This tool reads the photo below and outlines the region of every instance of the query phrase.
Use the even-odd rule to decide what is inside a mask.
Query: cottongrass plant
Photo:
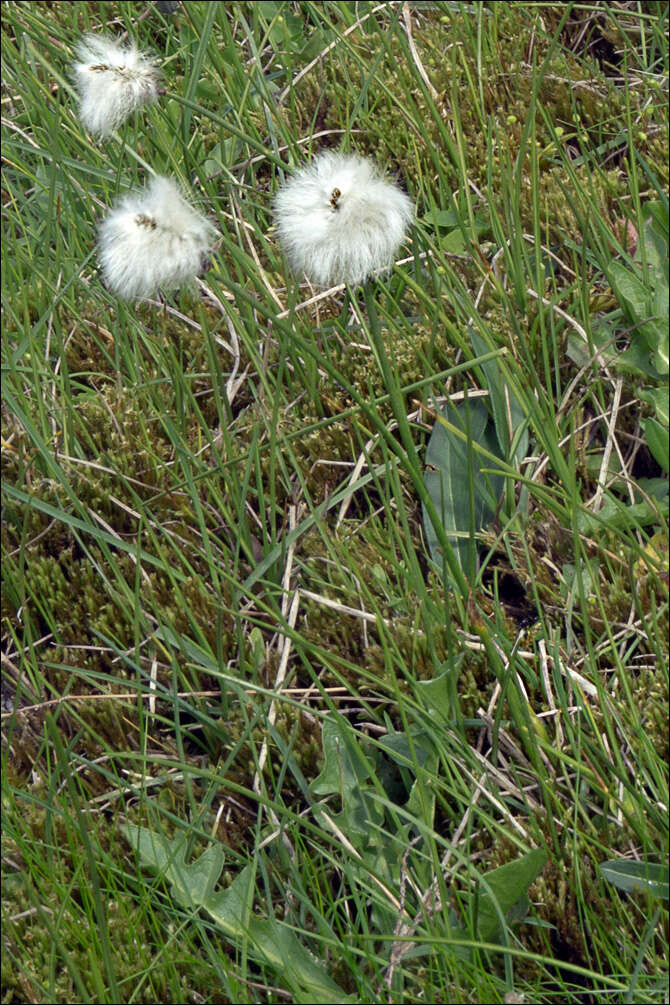
[[[312,284],[326,288],[340,283],[359,284],[375,274],[383,274],[391,268],[398,249],[413,218],[413,202],[397,185],[385,179],[373,162],[358,155],[324,151],[310,164],[300,169],[280,190],[275,198],[274,207],[279,242],[295,275],[305,275]]]
[[[160,289],[166,290],[180,286],[194,279],[204,268],[206,256],[216,239],[217,229],[186,200],[177,182],[169,177],[155,176],[146,188],[126,195],[109,214],[100,226],[98,248],[104,283],[110,291],[126,301],[153,295]]]
[[[73,67],[80,99],[79,116],[86,129],[94,135],[106,136],[118,128],[131,113],[143,106],[156,101],[161,91],[159,86],[160,78],[155,60],[132,44],[124,46],[109,37],[89,34],[83,37],[77,48],[77,61]]]

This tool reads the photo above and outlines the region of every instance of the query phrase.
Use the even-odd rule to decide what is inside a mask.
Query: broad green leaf
[[[454,662],[454,669],[448,669],[438,674],[430,680],[417,682],[416,689],[423,706],[430,717],[436,721],[449,722],[453,715],[453,711],[451,706],[454,699],[454,685],[453,678],[458,676],[458,670],[462,661],[462,657],[458,656]]]
[[[456,255],[465,253],[466,249],[466,238],[463,231],[459,229],[454,229],[443,238],[440,243],[441,251],[449,254]]]
[[[662,289],[657,289],[655,301],[655,312],[656,316],[653,323],[653,331],[655,339],[654,346],[654,362],[659,374],[668,375],[670,367],[670,329],[668,321],[669,310],[668,301],[668,286]]]
[[[547,859],[546,851],[535,849],[518,859],[485,874],[480,882],[479,888],[477,926],[477,935],[485,942],[493,939],[500,928],[500,915],[505,919],[520,899],[526,895],[528,889],[543,869]]]
[[[667,208],[660,201],[645,204],[642,213],[644,220],[642,231],[642,239],[644,243],[644,252],[646,261],[653,269],[658,279],[665,279],[666,286],[668,285],[669,265],[668,253],[669,249],[668,234],[669,225]],[[641,259],[641,249],[638,249],[637,259]]]
[[[434,745],[428,733],[423,730],[411,730],[411,738],[404,732],[390,732],[379,740],[380,746],[387,752],[389,757],[402,767],[412,764],[415,760],[421,768],[434,756]]]
[[[469,221],[461,224],[458,213],[454,210],[435,209],[427,212],[423,219],[426,224],[442,231],[450,231],[440,239],[440,248],[444,253],[460,254],[466,251],[469,238],[480,237],[490,229],[490,221],[481,215],[474,218],[474,236]]]
[[[546,851],[535,849],[518,859],[485,874],[480,879],[474,894],[474,909],[473,924],[476,920],[476,937],[483,942],[492,942],[502,934],[502,924],[511,925],[523,920],[529,905],[527,891],[544,867],[547,860]],[[456,935],[473,935],[465,926],[460,925],[458,916],[453,915],[452,924]],[[456,954],[465,958],[471,958],[471,949],[456,946]]]
[[[179,904],[188,909],[201,909],[207,912],[231,941],[239,947],[245,944],[258,962],[271,968],[290,991],[292,1000],[301,1003],[336,1003],[349,1001],[341,989],[326,974],[316,960],[290,929],[273,918],[265,919],[248,913],[253,899],[254,871],[252,866],[246,866],[225,890],[214,891],[224,864],[225,854],[222,845],[212,843],[191,865],[185,862],[186,840],[179,836],[171,840],[144,827],[127,824],[121,829],[131,845],[135,848],[144,864],[157,870],[170,884],[172,895]]]
[[[398,767],[406,785],[409,789],[409,797],[404,805],[408,811],[429,826],[432,826],[435,806],[435,794],[433,790],[427,795],[425,782],[415,779],[415,763],[430,775],[434,775],[437,770],[438,760],[434,745],[428,733],[422,729],[412,729],[410,738],[405,732],[391,732],[379,741],[388,756]]]
[[[670,433],[667,425],[663,426],[653,418],[650,417],[643,420],[641,423],[647,444],[652,455],[657,462],[666,473],[670,474]]]
[[[274,919],[263,919],[253,916],[245,923],[254,873],[251,866],[246,866],[228,888],[212,897],[203,907],[236,945],[246,940],[263,962],[280,974],[292,990],[296,1000],[305,1003],[316,1002],[323,1003],[340,1002],[343,991],[325,974],[320,966],[291,930]]]
[[[646,388],[639,391],[639,397],[654,408],[655,416],[661,424],[667,427],[670,423],[669,405],[670,401],[668,384],[664,386],[653,388]]]
[[[352,789],[359,787],[373,774],[373,766],[361,750],[354,732],[343,717],[337,714],[332,714],[325,720],[322,730],[322,741],[325,765],[322,771],[312,784],[311,789],[315,795],[339,794],[344,801],[351,793]]]
[[[290,985],[313,993],[316,998],[305,997],[305,1001],[338,1001],[339,990],[322,971],[311,955],[290,930],[274,919],[262,919],[249,914],[248,908],[253,896],[254,871],[251,866],[246,866],[227,888],[210,897],[202,906],[228,936],[238,944],[243,940],[247,940],[265,963],[281,973]]]
[[[630,345],[623,351],[619,351],[612,341],[613,335],[622,323],[622,312],[618,311],[602,320],[593,329],[592,348],[573,332],[568,335],[567,352],[569,358],[579,366],[584,366],[599,354],[606,364],[616,367],[618,372],[632,375],[645,381],[658,378],[658,372],[652,360],[648,345],[643,335],[636,329],[630,333]]]
[[[349,846],[348,869],[361,885],[371,888],[371,920],[382,928],[392,924],[396,914],[393,894],[400,880],[400,849],[408,848],[411,839],[409,823],[399,823],[388,803],[404,807],[410,815],[432,827],[435,807],[435,794],[415,778],[417,763],[430,775],[437,771],[437,757],[429,737],[423,730],[412,731],[413,745],[405,732],[392,732],[381,740],[373,761],[362,752],[360,738],[343,717],[333,714],[327,719],[323,729],[324,769],[311,788],[317,794],[339,794],[343,808],[335,816],[330,812],[321,824],[330,828],[334,823],[346,837]],[[417,876],[425,869],[425,860],[420,858],[412,864]],[[313,810],[315,817],[325,817],[324,807],[318,804]],[[389,834],[387,813],[394,818],[393,833]],[[423,880],[430,882],[427,873]]]
[[[656,897],[667,901],[670,897],[668,865],[642,861],[622,860],[609,860],[599,865],[601,872],[606,879],[619,889],[629,892],[642,892],[647,891]]]
[[[503,475],[488,473],[486,469],[494,468],[496,462],[478,451],[475,445],[482,447],[490,455],[500,457],[497,436],[486,405],[480,398],[458,404],[442,414],[447,421],[437,420],[428,444],[425,461],[428,469],[424,474],[424,481],[441,520],[445,531],[466,574],[474,576],[475,570],[469,559],[475,554],[476,542],[471,539],[471,531],[478,532],[491,520],[496,511],[504,486]],[[431,557],[441,568],[442,564],[441,549],[431,520],[423,507],[423,522]],[[469,440],[467,434],[466,409],[469,410]]]
[[[383,824],[383,813],[374,798],[373,787],[369,780],[374,776],[374,766],[361,750],[358,738],[343,716],[334,713],[326,719],[322,732],[322,740],[325,764],[321,773],[312,784],[312,791],[316,796],[337,794],[341,797],[342,811],[334,817],[335,821],[360,848],[376,842],[377,829]]]
[[[254,874],[251,866],[246,866],[232,881],[227,888],[214,894],[209,900],[206,909],[226,933],[233,938],[248,934],[248,922],[249,906],[253,893],[252,889]]]
[[[504,381],[498,360],[491,359],[480,364],[489,392],[497,438],[501,456],[507,459],[510,463],[522,461],[527,454],[529,438],[523,409],[513,391]],[[491,350],[485,341],[477,332],[471,331],[471,341],[476,356],[485,356]]]
[[[618,301],[632,324],[640,324],[651,316],[649,291],[638,274],[622,263],[614,261],[610,265],[608,271],[608,277]]]
[[[580,532],[590,534],[605,526],[615,530],[628,527],[646,526],[657,523],[661,520],[667,520],[668,514],[668,498],[658,499],[655,507],[645,501],[631,505],[623,502],[613,496],[608,496],[602,508],[597,515],[583,510],[579,512],[577,522]]]
[[[424,215],[424,222],[433,226],[445,228],[454,228],[458,226],[459,220],[458,215],[455,210],[436,209],[430,210]]]
[[[653,357],[653,363],[657,373],[663,375],[669,373],[669,283],[667,207],[659,202],[646,204],[643,211],[644,220],[639,237],[639,242],[633,266],[618,262],[612,262],[606,271],[613,290],[626,318],[634,329],[634,336],[642,337]]]
[[[659,477],[653,478],[641,478],[637,480],[637,485],[641,491],[651,498],[660,502],[667,501],[670,490],[670,484],[667,478]]]
[[[434,826],[436,795],[434,787],[430,788],[418,778],[411,787],[409,798],[406,805],[406,809],[429,828]],[[438,764],[437,753],[431,755],[431,758],[427,766],[433,775],[437,772]]]

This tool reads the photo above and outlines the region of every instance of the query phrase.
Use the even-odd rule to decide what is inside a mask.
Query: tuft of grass
[[[668,478],[648,435],[663,436],[660,370],[641,371],[639,333],[662,330],[620,302],[623,274],[653,283],[630,241],[649,233],[649,207],[667,200],[667,7],[662,5],[262,3],[208,4],[195,1],[164,17],[154,4],[3,4],[2,463],[3,1000],[7,1002],[554,1001],[662,1002],[668,997],[668,911],[662,883],[617,885],[610,877],[654,869],[667,860]],[[271,197],[291,167],[328,145],[371,155],[397,175],[417,204],[417,222],[393,276],[362,291],[313,292],[287,274],[272,233]],[[197,285],[157,302],[119,304],[98,281],[95,227],[118,195],[154,172],[178,176],[221,232],[210,270]],[[167,94],[103,143],[92,145],[78,122],[69,68],[77,40],[84,31],[126,33],[162,60]],[[444,512],[427,489],[426,450],[437,416],[457,415],[466,396],[479,402],[493,439],[478,444],[466,425],[466,563],[450,547]],[[501,493],[481,529],[475,519],[474,456]]]

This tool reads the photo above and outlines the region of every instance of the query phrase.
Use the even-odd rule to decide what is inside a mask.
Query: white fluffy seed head
[[[167,290],[192,281],[202,270],[203,260],[216,239],[216,228],[186,201],[176,181],[156,175],[145,189],[125,195],[100,226],[98,248],[103,280],[110,291],[126,300],[152,296],[161,288]]]
[[[398,249],[413,218],[413,205],[409,197],[393,183],[386,180],[372,161],[359,156],[324,151],[310,164],[300,170],[280,189],[275,198],[274,209],[279,241],[293,271],[299,275],[303,274],[314,284],[325,288],[345,282],[354,285],[364,282],[371,275],[386,272],[391,268]]]
[[[108,37],[89,34],[83,37],[77,48],[77,59],[73,68],[80,100],[79,116],[84,126],[90,133],[105,136],[117,129],[128,116],[139,107],[157,100],[159,93],[159,72],[154,60],[134,45],[123,46]]]

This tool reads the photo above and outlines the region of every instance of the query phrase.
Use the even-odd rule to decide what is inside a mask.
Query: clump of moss
[[[54,1001],[80,1001],[80,989],[73,976],[77,971],[92,994],[102,965],[97,929],[88,922],[95,914],[88,886],[68,853],[72,851],[84,860],[80,837],[64,813],[43,810],[40,802],[23,802],[20,844],[9,835],[9,819],[3,832],[3,857],[19,868],[3,877],[3,902],[5,909],[2,978],[3,1002],[23,1002],[28,989],[33,1000],[44,1000],[37,989],[53,987]],[[120,987],[132,987],[135,1000],[148,1003],[168,999],[172,990],[167,983],[184,973],[204,987],[211,979],[211,968],[199,954],[180,939],[175,945],[170,968],[155,965],[164,953],[166,923],[157,906],[155,915],[138,910],[134,889],[109,877],[107,896],[102,900],[109,940],[113,948],[114,975]],[[104,816],[87,815],[88,840],[98,849],[102,860],[114,861],[114,877],[124,862],[132,878],[137,868],[128,862],[128,848]],[[31,848],[45,848],[45,826],[50,836],[48,843],[53,849],[42,857]],[[54,943],[49,926],[57,929],[60,943]],[[144,972],[148,979],[138,983],[137,974]],[[38,910],[26,909],[27,905],[39,905]],[[49,869],[56,873],[53,882],[49,875]],[[68,965],[62,950],[67,950]]]
[[[667,671],[661,666],[651,669],[643,669],[631,686],[633,701],[638,711],[641,728],[656,751],[661,761],[668,759],[669,746],[668,718],[667,713],[669,697]]]

